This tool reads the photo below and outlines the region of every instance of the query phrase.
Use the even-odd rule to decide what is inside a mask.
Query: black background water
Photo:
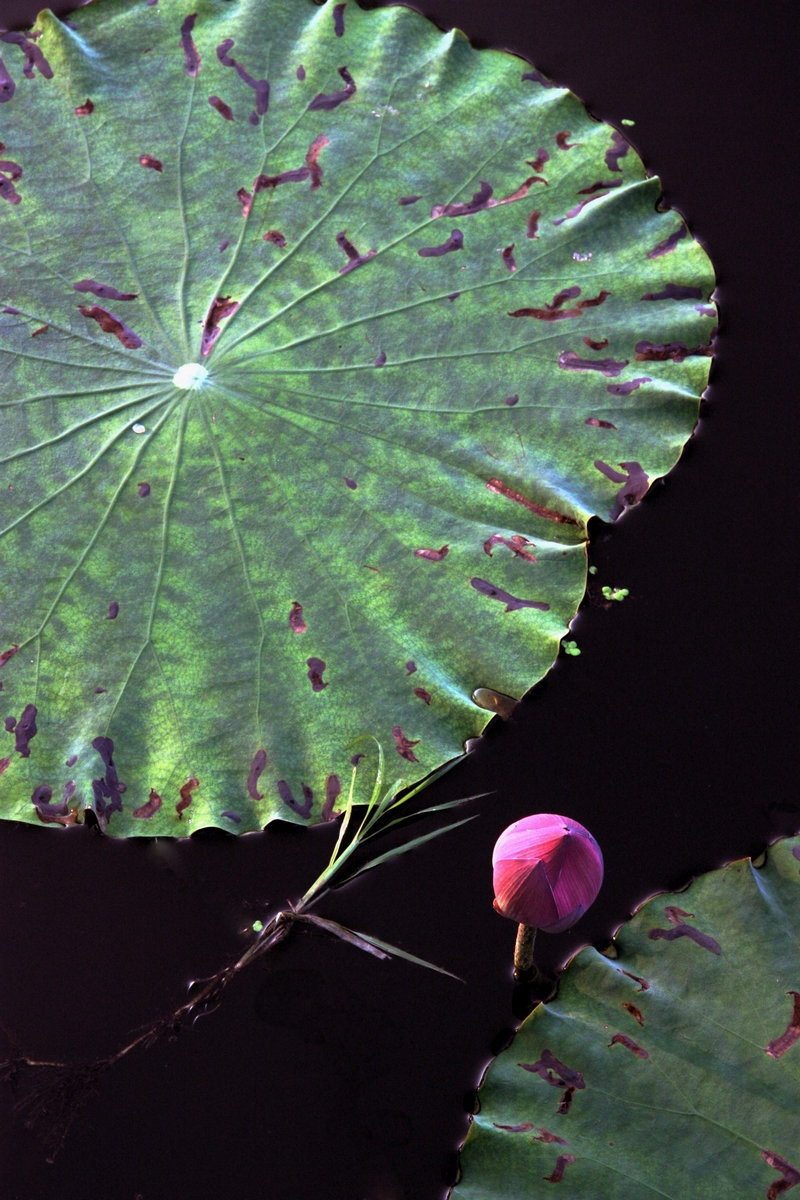
[[[441,1200],[467,1125],[465,1100],[513,1017],[510,960],[514,929],[492,911],[489,860],[494,838],[508,822],[537,809],[569,813],[589,825],[606,853],[606,883],[593,911],[572,933],[539,942],[553,965],[584,941],[602,941],[644,897],[800,828],[797,779],[798,577],[796,568],[798,249],[795,191],[795,19],[789,4],[563,0],[424,0],[419,6],[445,28],[456,24],[478,43],[513,49],[577,93],[602,120],[635,119],[627,133],[715,260],[723,318],[711,385],[698,430],[676,470],[612,530],[598,522],[592,533],[596,583],[629,588],[630,598],[607,607],[589,600],[573,628],[582,656],[562,661],[469,761],[430,794],[430,801],[491,789],[472,824],[334,895],[320,911],[459,971],[463,985],[397,961],[383,964],[337,942],[301,933],[230,988],[222,1007],[172,1042],[132,1056],[106,1075],[53,1165],[12,1111],[12,1092],[0,1090],[0,1198],[11,1200]],[[242,947],[249,921],[302,892],[328,857],[333,831],[273,827],[259,836],[125,843],[70,831],[1,824],[0,829],[0,1018],[30,1055],[80,1060],[111,1052],[131,1030],[180,1001],[190,978],[210,974]],[[0,22],[22,24],[38,7],[24,0],[4,0]]]

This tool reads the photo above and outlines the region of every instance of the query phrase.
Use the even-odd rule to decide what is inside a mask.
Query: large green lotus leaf
[[[4,34],[0,75],[0,344],[2,680],[6,725],[0,800],[4,817],[71,820],[67,807],[93,806],[113,834],[166,834],[215,824],[241,833],[278,816],[299,821],[329,816],[349,780],[353,738],[372,734],[400,775],[417,780],[456,755],[488,718],[470,697],[482,686],[517,698],[550,667],[584,590],[586,523],[593,513],[610,520],[673,465],[694,424],[710,361],[712,267],[677,213],[658,210],[659,186],[620,134],[590,118],[577,99],[507,53],[474,50],[460,33],[442,34],[414,11],[288,0],[99,0],[63,23],[43,12],[35,38]]]
[[[660,895],[644,905],[618,935],[619,958],[610,960],[586,948],[567,967],[556,1002],[535,1008],[511,1044],[490,1067],[480,1094],[480,1107],[462,1152],[462,1180],[452,1193],[453,1200],[521,1200],[548,1195],[555,1181],[562,1200],[625,1200],[658,1197],[673,1200],[774,1200],[800,1178],[800,837],[774,845],[760,870],[743,860],[701,877],[684,894]]]

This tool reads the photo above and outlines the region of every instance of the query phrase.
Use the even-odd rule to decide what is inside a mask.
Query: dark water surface
[[[598,521],[594,533],[595,587],[573,629],[582,656],[561,661],[505,724],[493,729],[476,754],[427,795],[430,803],[471,792],[496,791],[474,805],[478,820],[332,896],[319,911],[456,970],[461,984],[398,961],[385,964],[315,933],[301,932],[231,986],[221,1007],[176,1039],[127,1058],[101,1079],[53,1165],[12,1110],[12,1092],[0,1089],[0,1200],[442,1200],[467,1126],[465,1101],[513,1018],[510,967],[514,928],[492,912],[489,859],[495,837],[508,822],[537,809],[568,813],[590,826],[605,852],[606,882],[592,913],[571,933],[539,942],[553,966],[586,940],[602,942],[641,899],[800,827],[796,769],[798,656],[795,527],[797,479],[797,218],[787,162],[795,144],[794,32],[790,5],[649,3],[638,0],[424,0],[419,6],[443,26],[458,25],[479,42],[513,49],[577,93],[604,120],[636,119],[628,134],[716,262],[724,321],[711,386],[697,433],[676,470],[612,530]],[[328,858],[334,831],[272,827],[262,835],[198,837],[190,841],[118,843],[81,828],[66,831],[1,824],[0,837],[0,1019],[27,1054],[80,1061],[111,1052],[136,1028],[180,1002],[190,979],[210,974],[244,947],[247,923],[302,893]],[[38,6],[6,0],[0,18],[12,25]],[[605,608],[599,590],[604,584],[629,588],[629,599]]]

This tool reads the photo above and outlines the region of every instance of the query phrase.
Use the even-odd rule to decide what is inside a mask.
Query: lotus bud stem
[[[514,974],[517,979],[521,979],[530,973],[533,966],[533,953],[537,928],[521,923],[518,927],[514,955]]]

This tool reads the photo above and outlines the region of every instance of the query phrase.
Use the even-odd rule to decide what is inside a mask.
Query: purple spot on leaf
[[[1,160],[0,165],[0,197],[14,205],[21,203],[21,197],[14,187],[14,182],[20,179],[23,173],[22,168],[16,163],[10,160]]]
[[[700,355],[709,356],[712,352],[711,346],[701,345],[690,350],[683,342],[672,342],[661,344],[655,344],[648,341],[640,341],[635,345],[636,355],[636,361],[665,361],[670,360],[680,363],[687,357]]]
[[[83,279],[73,284],[74,290],[83,293],[90,292],[101,298],[119,301],[131,301],[137,299],[138,293],[132,293],[122,292],[111,286],[99,283],[95,280],[91,279]]]
[[[419,743],[419,739],[412,741],[405,737],[399,725],[392,728],[392,736],[395,742],[396,748],[399,755],[411,763],[418,763],[419,761],[412,748]]]
[[[512,500],[522,505],[540,517],[560,523],[578,525],[577,519],[545,507],[529,499],[496,478],[492,478],[486,482],[486,488],[491,492]]]
[[[139,482],[137,493],[139,498],[145,498],[150,495],[151,488],[149,483],[145,482]]]
[[[230,106],[219,97],[215,95],[210,95],[208,99],[209,104],[225,119],[229,121],[233,121],[233,112]]]
[[[516,534],[507,537],[497,534],[493,535],[483,543],[484,552],[491,557],[493,548],[497,545],[502,545],[512,551],[515,557],[519,557],[534,564],[537,558],[525,548],[535,544],[522,535]]]
[[[415,549],[414,556],[436,562],[440,562],[445,558],[449,551],[449,546],[446,544],[437,550],[433,549]]]
[[[687,227],[684,225],[677,230],[665,239],[659,242],[647,253],[646,257],[651,260],[661,257],[673,251],[676,247],[679,241],[683,239],[687,233]]]
[[[525,197],[533,183],[540,182],[547,185],[547,181],[539,176],[535,175],[527,178],[516,191],[501,199],[493,198],[493,188],[485,181],[481,181],[479,189],[468,202],[459,202],[452,204],[434,205],[431,211],[431,217],[435,219],[445,216],[451,217],[472,215],[482,210],[513,202]]]
[[[385,352],[381,351],[376,357],[373,365],[376,367],[383,367],[386,363],[387,357]]]
[[[617,361],[610,358],[597,360],[582,358],[573,351],[562,351],[558,357],[558,366],[566,370],[595,370],[607,377],[614,377],[619,376],[627,365],[629,360]]]
[[[329,774],[326,778],[325,791],[326,795],[321,814],[321,821],[328,821],[332,819],[337,815],[334,811],[334,805],[342,790],[341,780],[337,774]]]
[[[11,647],[1,653],[0,654],[0,667],[2,667],[20,648],[19,644],[14,643]]]
[[[237,198],[240,202],[242,206],[242,214],[245,219],[249,216],[252,206],[252,193],[248,192],[243,186],[237,190]]]
[[[106,820],[116,811],[122,811],[122,794],[125,790],[125,785],[119,780],[113,760],[114,743],[110,738],[101,736],[94,739],[91,744],[99,755],[106,769],[103,778],[91,780],[95,810],[99,818]]]
[[[347,487],[352,490],[356,490],[358,485],[356,481],[348,477],[344,477],[344,481]]]
[[[575,286],[563,290],[556,295],[551,303],[545,304],[544,308],[523,308],[507,313],[512,317],[529,317],[540,320],[551,321],[566,319],[579,318],[585,309],[598,306],[605,302],[610,293],[602,289],[595,298],[587,298],[568,308],[563,307],[564,303],[580,294],[581,289]]]
[[[687,924],[682,918],[686,917],[693,918],[694,914],[688,913],[672,904],[665,908],[665,914],[671,926],[670,930],[654,928],[648,931],[648,939],[653,940],[663,940],[672,941],[682,937],[688,937],[697,944],[716,955],[721,954],[721,948],[719,944],[714,938]]]
[[[696,299],[702,299],[703,294],[701,288],[695,286],[679,285],[669,282],[660,292],[644,294],[641,298],[644,301],[657,301],[669,299],[675,300]]]
[[[356,249],[347,237],[345,231],[336,234],[336,240],[337,244],[347,255],[349,260],[346,266],[339,269],[339,275],[344,274],[358,267],[376,255],[374,248],[363,255],[359,254]]]
[[[192,792],[200,786],[199,781],[195,776],[191,776],[182,786],[179,792],[180,798],[176,805],[176,811],[178,818],[182,820],[183,812],[192,804]]]
[[[225,810],[219,815],[222,817],[232,821],[237,824],[241,824],[241,819],[240,815],[233,811],[229,810]]]
[[[119,604],[116,600],[109,603],[108,613],[106,619],[109,620],[113,620],[117,618],[119,611]]]
[[[407,206],[412,205],[419,201],[422,197],[419,194],[415,195],[406,196],[399,198],[398,203],[401,206]]]
[[[76,823],[77,813],[70,813],[68,806],[68,796],[60,803],[51,803],[52,790],[49,785],[44,784],[36,787],[32,793],[31,800],[39,818],[45,823],[58,823],[64,825]]]
[[[163,172],[163,163],[158,159],[148,154],[142,154],[139,158],[140,165],[146,168],[151,169],[159,173]]]
[[[311,177],[311,170],[307,167],[285,171],[275,176],[268,176],[264,174],[257,176],[254,182],[254,193],[275,188],[284,183],[297,182],[302,182]]]
[[[308,673],[307,674],[312,686],[313,692],[320,692],[328,686],[328,682],[323,680],[322,676],[326,668],[326,662],[316,657],[312,657],[307,660]]]
[[[74,109],[74,114],[79,117],[90,115],[94,110],[94,104],[88,96],[84,103]]]
[[[345,83],[344,89],[334,93],[318,93],[308,105],[308,111],[314,111],[320,110],[331,111],[352,97],[357,90],[356,85],[347,67],[340,67],[337,72]]]
[[[613,181],[599,181],[584,188],[578,190],[576,194],[581,195],[592,195],[597,192],[602,190],[615,188],[623,185],[621,180]]]
[[[553,1143],[565,1145],[567,1144],[566,1140],[542,1127],[536,1127],[539,1136],[531,1138],[531,1141],[545,1143]]]
[[[85,318],[95,320],[103,331],[115,335],[126,348],[135,349],[142,347],[142,340],[124,323],[108,311],[99,306],[95,305],[88,307],[79,304],[78,309]]]
[[[36,44],[23,33],[12,31],[0,32],[0,41],[19,46],[23,51],[26,61],[23,69],[23,73],[27,79],[33,79],[37,68],[42,76],[50,80],[53,76],[53,71],[43,53]],[[0,84],[2,81],[3,70],[0,66]],[[10,95],[5,98],[10,100]]]
[[[199,71],[201,62],[200,56],[191,36],[197,15],[194,13],[186,17],[181,26],[180,33],[180,41],[184,54],[184,72],[191,77],[196,77]]]
[[[770,1057],[779,1058],[800,1039],[800,992],[792,990],[786,993],[793,998],[793,1011],[786,1030],[778,1037],[772,1040],[764,1050]],[[795,847],[793,854],[797,851]]]
[[[612,422],[595,417],[589,417],[584,422],[587,426],[604,429],[615,429],[617,428]]]
[[[271,243],[282,249],[286,247],[286,238],[279,230],[268,230],[263,236],[263,240]]]
[[[537,1063],[518,1063],[520,1067],[529,1072],[537,1074],[546,1082],[552,1086],[560,1088],[568,1086],[578,1090],[585,1089],[585,1079],[580,1071],[569,1068],[552,1054],[549,1050],[545,1049]]]
[[[776,1181],[771,1184],[766,1193],[767,1200],[775,1200],[786,1191],[800,1183],[800,1169],[793,1166],[778,1154],[767,1150],[761,1150],[761,1157],[771,1168],[779,1172],[782,1177],[780,1181]]]
[[[303,606],[298,602],[293,600],[288,619],[290,628],[295,634],[304,634],[307,630],[307,625],[303,617]]]
[[[425,689],[421,687],[417,687],[413,689],[413,694],[423,701],[428,707],[431,702],[431,694]]]
[[[250,117],[251,124],[257,124],[259,117],[265,114],[268,110],[270,91],[270,85],[266,79],[256,80],[234,59],[227,53],[234,44],[234,39],[227,38],[216,49],[218,59],[223,66],[235,69],[241,80],[255,91],[255,111]]]
[[[22,757],[26,758],[30,756],[29,744],[37,732],[36,718],[37,714],[37,709],[35,705],[29,703],[24,709],[19,720],[14,728],[15,738],[15,749]]]
[[[340,39],[345,33],[344,19],[344,11],[346,7],[346,3],[339,3],[334,6],[333,12],[333,16],[335,36]]]
[[[447,240],[440,245],[433,247],[423,247],[418,250],[418,255],[425,258],[440,257],[450,252],[463,249],[463,236],[460,230],[454,229]]]
[[[599,460],[595,460],[594,466],[611,481],[623,484],[618,493],[610,515],[610,520],[615,520],[623,511],[639,502],[648,490],[649,484],[648,477],[638,462],[625,462],[619,464],[627,474],[623,474],[617,471],[609,465]]]
[[[552,224],[557,226],[578,216],[586,206],[599,199],[604,197],[607,193],[603,192],[586,198],[580,202],[566,213],[563,217],[553,219]]]
[[[611,394],[617,396],[627,396],[640,387],[643,383],[650,382],[650,377],[638,377],[623,383],[606,386],[606,390]]]
[[[609,1048],[618,1044],[623,1046],[628,1049],[639,1058],[645,1059],[649,1059],[649,1053],[628,1036],[621,1033],[615,1033],[608,1044]]]
[[[302,786],[304,801],[302,805],[296,801],[286,781],[284,780],[279,780],[276,786],[281,799],[289,808],[304,819],[310,817],[313,801],[313,790],[303,783]]]
[[[503,249],[501,253],[503,261],[507,268],[511,272],[515,272],[517,268],[513,252],[514,250],[514,244],[511,245]]]
[[[159,810],[162,806],[162,798],[155,790],[151,788],[149,794],[148,801],[133,810],[132,817],[140,819],[151,819]]]
[[[231,301],[230,296],[216,297],[210,308],[204,323],[203,332],[201,340],[201,354],[206,357],[210,352],[220,332],[219,322],[231,316],[237,310],[239,305],[237,301]]]
[[[436,205],[432,208],[431,217],[435,219],[444,216],[455,216],[470,215],[487,208],[493,193],[493,188],[485,181],[481,181],[479,190],[474,193],[471,201],[440,205]]]
[[[478,593],[499,601],[505,604],[505,613],[526,608],[532,608],[542,611],[549,611],[550,605],[546,603],[530,600],[521,599],[481,578],[474,577],[469,580],[471,585]]]
[[[3,62],[2,58],[0,58],[0,104],[9,101],[13,96],[16,89],[16,86],[7,71]]]
[[[617,130],[613,130],[611,136],[611,145],[607,150],[605,154],[605,164],[610,171],[617,172],[621,172],[622,169],[619,164],[619,160],[627,155],[630,148],[630,145],[626,138]]]
[[[247,789],[251,798],[257,801],[263,799],[263,795],[258,791],[257,783],[267,763],[267,758],[266,751],[262,748],[256,751],[252,761],[247,781]]]
[[[575,1155],[569,1153],[559,1155],[557,1158],[555,1167],[552,1173],[548,1176],[543,1177],[544,1181],[552,1183],[558,1183],[563,1181],[566,1166],[578,1161]]]
[[[311,185],[310,190],[316,190],[321,184],[323,172],[319,162],[319,156],[322,149],[330,144],[329,138],[324,135],[318,135],[311,143],[306,154],[305,162],[310,173],[311,181]]]
[[[412,660],[408,660],[405,664],[406,671],[409,676],[414,673],[418,670],[416,663]]]

